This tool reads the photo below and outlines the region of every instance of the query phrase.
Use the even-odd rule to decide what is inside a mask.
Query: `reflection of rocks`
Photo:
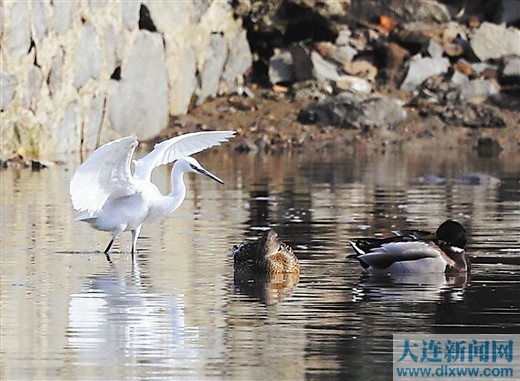
[[[470,174],[464,175],[457,179],[457,183],[464,185],[477,185],[493,187],[500,184],[500,180],[493,176],[483,173],[472,173]]]
[[[490,187],[494,187],[500,184],[500,179],[488,174],[482,173],[471,173],[467,174],[455,179],[446,179],[433,175],[426,176],[417,178],[417,181],[422,184],[429,185],[438,185],[451,184],[455,183],[460,185],[477,186]]]

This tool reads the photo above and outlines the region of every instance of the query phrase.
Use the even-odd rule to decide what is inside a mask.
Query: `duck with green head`
[[[449,274],[453,274],[470,271],[470,261],[464,249],[467,242],[465,228],[459,223],[452,220],[447,220],[439,227],[435,233],[431,233],[420,230],[405,230],[394,232],[395,236],[386,238],[361,238],[349,242],[355,252],[355,256],[366,271],[372,273],[426,273],[443,272]]]

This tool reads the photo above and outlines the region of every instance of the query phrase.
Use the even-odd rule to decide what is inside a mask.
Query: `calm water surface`
[[[110,234],[95,231],[86,224],[74,223],[67,187],[78,159],[70,157],[67,165],[34,172],[27,170],[1,171],[1,380],[72,380],[140,379],[191,380],[295,380],[312,379],[391,380],[392,333],[401,332],[451,333],[520,333],[520,202],[518,156],[505,155],[495,159],[479,159],[471,153],[458,155],[451,153],[400,154],[282,155],[232,155],[223,148],[197,157],[204,166],[227,182],[223,186],[200,176],[187,175],[188,193],[185,203],[167,219],[143,228],[137,261],[133,265],[129,254],[130,234],[125,232],[115,245],[110,264],[102,253]],[[433,230],[448,217],[459,221],[467,228],[473,269],[470,276],[448,277],[432,274],[410,277],[371,277],[364,275],[347,246],[349,238],[387,234],[398,228],[420,228]],[[268,226],[274,228],[301,260],[300,279],[284,279],[276,283],[234,282],[231,245],[256,237]],[[160,168],[153,176],[164,192],[169,186],[169,168]],[[473,184],[472,178],[461,176],[477,172],[500,179]]]

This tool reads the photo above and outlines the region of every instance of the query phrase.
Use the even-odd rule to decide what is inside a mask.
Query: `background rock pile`
[[[193,128],[236,128],[248,141],[243,144],[247,149],[269,145],[298,146],[322,139],[328,144],[342,139],[328,128],[359,131],[358,141],[372,134],[393,132],[416,116],[426,119],[425,127],[454,126],[493,129],[510,127],[512,119],[503,117],[518,111],[520,104],[520,0],[386,0],[349,0],[339,1],[281,0],[188,1],[176,2],[135,1],[57,2],[39,0],[0,3],[3,22],[0,37],[2,65],[0,110],[2,121],[1,157],[22,151],[32,156],[94,148],[107,140],[132,133],[145,140],[190,130],[190,118],[181,117],[190,111]],[[211,100],[227,94],[239,94],[219,103]],[[495,137],[486,136],[493,146],[504,144]],[[318,125],[322,130],[310,130],[304,125]]]

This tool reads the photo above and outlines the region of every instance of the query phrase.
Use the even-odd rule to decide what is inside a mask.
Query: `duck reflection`
[[[464,300],[465,290],[470,280],[468,272],[454,274],[432,273],[410,274],[398,273],[380,274],[376,275],[372,274],[363,274],[360,278],[354,290],[353,297],[355,302],[363,301],[406,302],[456,302]]]
[[[150,358],[168,358],[173,362],[185,362],[190,359],[196,361],[199,355],[197,344],[199,333],[197,327],[186,327],[184,301],[182,295],[155,293],[148,279],[138,265],[139,261],[135,261],[130,273],[120,273],[113,263],[109,264],[108,272],[90,276],[85,283],[84,289],[79,294],[72,294],[69,306],[69,317],[68,340],[69,347],[84,357],[93,358],[101,365],[118,365],[137,362],[144,357],[153,362]]]
[[[251,296],[268,305],[276,304],[288,298],[294,291],[299,281],[299,273],[273,274],[267,274],[261,275],[257,274],[235,273],[234,276],[234,284],[235,290],[245,295]]]
[[[298,259],[289,246],[279,240],[277,233],[273,230],[267,230],[258,241],[243,242],[239,245],[235,245],[232,250],[234,265],[234,284],[236,289],[243,293],[257,298],[267,304],[274,304],[279,302],[291,295],[299,280],[300,267]]]

